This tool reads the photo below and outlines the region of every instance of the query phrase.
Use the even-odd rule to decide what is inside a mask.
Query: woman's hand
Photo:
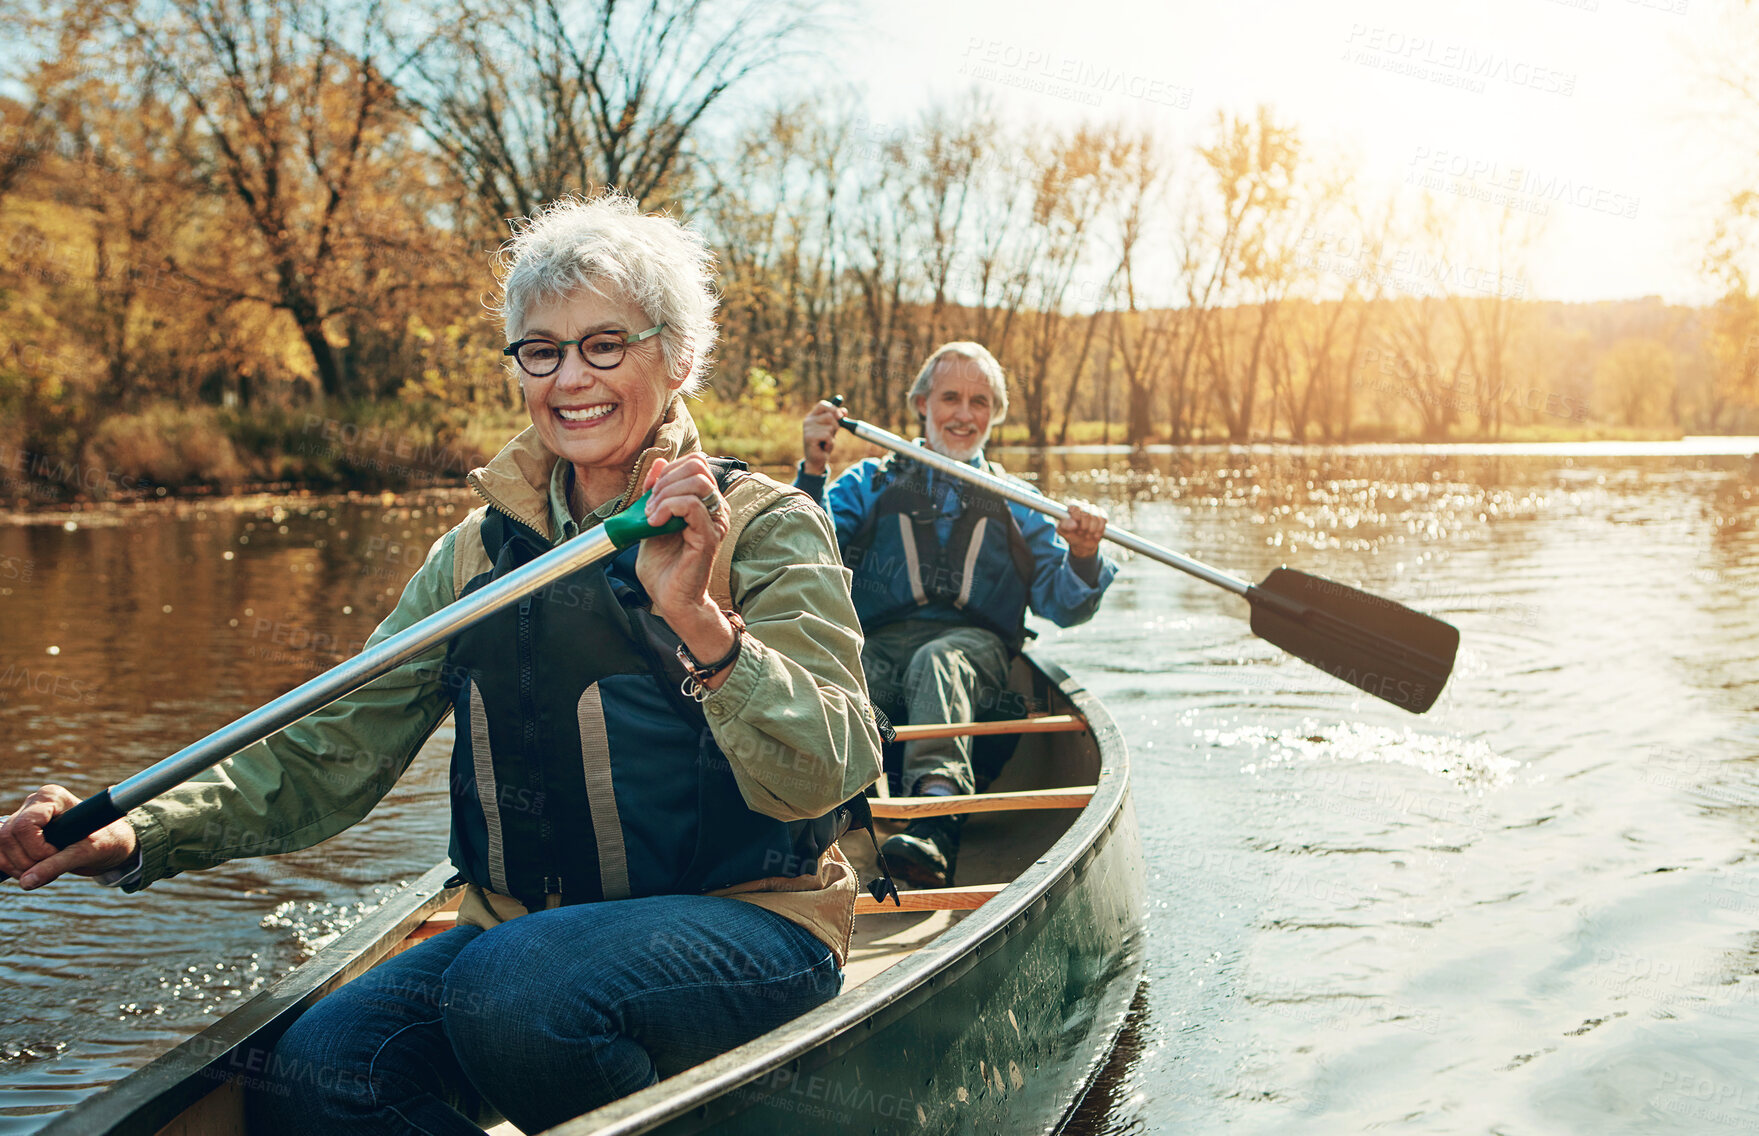
[[[736,638],[733,627],[707,593],[709,575],[716,553],[730,525],[730,513],[705,457],[700,452],[673,461],[655,460],[644,484],[652,492],[647,507],[647,522],[659,526],[674,517],[683,517],[687,527],[681,532],[644,539],[638,552],[637,575],[648,594],[655,614],[666,620],[698,661],[707,663],[725,656]],[[720,684],[727,672],[723,671],[706,684],[712,689]]]
[[[1058,524],[1057,531],[1069,545],[1070,557],[1077,559],[1089,559],[1097,554],[1107,521],[1107,514],[1097,506],[1085,505],[1071,502],[1068,507],[1069,516]]]
[[[69,810],[80,800],[62,786],[50,784],[30,794],[17,812],[0,825],[0,871],[18,880],[26,891],[44,885],[68,871],[91,877],[127,863],[135,856],[137,841],[133,827],[122,819],[59,851],[43,837],[43,828],[56,816]]]
[[[847,411],[826,401],[819,401],[802,421],[803,451],[803,468],[806,473],[815,476],[822,476],[826,473],[837,436],[840,431],[839,422],[847,415]]]

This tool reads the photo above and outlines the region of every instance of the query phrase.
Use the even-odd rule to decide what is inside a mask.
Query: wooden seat
[[[424,940],[454,928],[457,924],[457,909],[437,911],[409,933],[408,940],[414,942]]]
[[[870,895],[861,894],[857,897],[855,913],[859,915],[894,914],[911,912],[976,909],[1003,889],[1004,884],[986,884],[935,889],[923,889],[898,892],[900,904],[894,905],[890,899],[875,901]]]
[[[1096,786],[1074,786],[1062,788],[994,793],[917,797],[890,797],[868,801],[873,817],[892,819],[909,819],[928,816],[1040,809],[1080,809],[1088,805]]]
[[[931,723],[916,725],[899,725],[894,727],[897,742],[901,742],[948,737],[1085,731],[1087,724],[1080,716],[1066,714],[1042,714],[1020,719],[958,723]]]

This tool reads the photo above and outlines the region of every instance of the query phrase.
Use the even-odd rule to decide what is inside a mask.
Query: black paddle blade
[[[1436,701],[1452,670],[1459,641],[1457,628],[1391,601],[1330,580],[1281,567],[1246,594],[1252,606],[1251,627],[1256,635],[1344,682],[1413,713],[1422,714]]]

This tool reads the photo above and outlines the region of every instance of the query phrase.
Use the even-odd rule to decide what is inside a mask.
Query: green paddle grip
[[[675,517],[658,527],[648,524],[645,515],[646,504],[651,496],[651,490],[645,493],[626,509],[605,520],[603,530],[620,552],[648,537],[678,532],[687,527],[684,518]]]

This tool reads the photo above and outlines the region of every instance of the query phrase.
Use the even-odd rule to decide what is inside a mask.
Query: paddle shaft
[[[842,418],[840,426],[864,440],[924,463],[935,469],[974,484],[1018,504],[1060,519],[1069,517],[1067,506],[1020,485],[946,456],[856,419]],[[1243,597],[1253,590],[1250,583],[1108,523],[1102,535],[1105,539]]]
[[[678,517],[657,528],[644,523],[646,494],[636,503],[592,531],[556,547],[518,569],[464,597],[146,769],[81,802],[45,825],[44,838],[63,849],[242,749],[264,739],[426,653],[511,604],[646,537],[682,529],[684,522]]]
[[[1458,645],[1458,630],[1446,623],[1370,593],[1292,569],[1278,568],[1257,586],[1109,524],[1102,535],[1114,543],[1243,597],[1252,608],[1252,633],[1340,680],[1411,712],[1423,713],[1435,702],[1452,671]],[[840,424],[856,436],[1021,505],[1060,519],[1069,516],[1068,508],[1028,488],[940,454],[865,423],[846,418]]]

